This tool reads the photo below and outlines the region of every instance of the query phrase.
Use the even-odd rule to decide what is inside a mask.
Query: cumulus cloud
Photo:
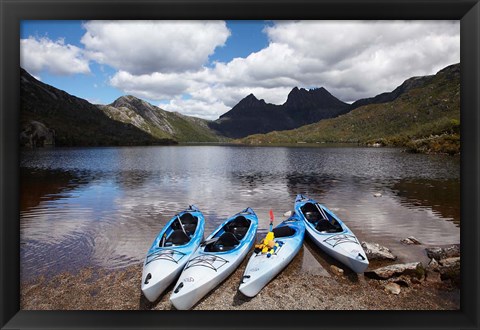
[[[248,94],[252,93],[270,103],[282,104],[293,87],[325,87],[334,95],[343,101],[348,102],[390,91],[412,76],[432,74],[450,64],[459,62],[460,56],[459,21],[279,21],[265,27],[264,31],[270,40],[267,47],[244,58],[236,58],[227,63],[218,62],[212,67],[200,66],[197,70],[141,75],[118,73],[111,81],[115,87],[131,92],[135,86],[137,95],[157,99],[174,99],[163,108],[214,119],[232,107]],[[191,97],[186,101],[178,98],[179,94],[187,94]]]
[[[34,76],[38,76],[42,70],[46,70],[55,75],[68,75],[80,73],[85,74],[90,72],[89,63],[83,54],[83,50],[73,45],[67,44],[61,39],[54,41],[46,37],[39,38],[29,37],[30,38],[20,40],[20,60],[21,66]]]
[[[133,75],[125,71],[119,71],[110,80],[110,84],[114,87],[119,88],[127,94],[131,94],[140,97],[156,100],[171,99],[186,92],[193,82],[191,77],[187,74],[169,73],[166,74],[155,72],[151,74]]]
[[[160,105],[161,108],[171,111],[178,112],[185,115],[203,118],[213,120],[218,118],[218,113],[223,113],[228,111],[229,109],[223,102],[216,100],[212,100],[204,101],[196,99],[172,99],[169,103],[164,105]]]
[[[372,96],[393,89],[411,76],[431,74],[450,64],[460,61],[460,30],[459,21],[321,21],[282,21],[264,28],[270,39],[270,46],[276,44],[287,45],[300,60],[294,64],[296,76],[305,86],[324,86],[335,95],[345,101],[353,101],[359,98]]]
[[[150,74],[154,72],[169,73],[198,69],[207,62],[208,58],[214,51],[216,47],[222,46],[231,34],[224,21],[90,21],[83,24],[86,32],[81,40],[88,52],[90,57],[100,63],[107,64],[119,70],[135,75]]]
[[[293,87],[324,87],[342,101],[350,102],[392,90],[410,77],[435,73],[447,65],[460,62],[460,21],[275,21],[266,25],[263,31],[268,39],[268,46],[243,58],[235,58],[227,62],[209,63],[209,58],[218,47],[224,46],[231,34],[225,21],[91,21],[84,23],[85,33],[81,39],[84,49],[45,38],[40,39],[30,38],[21,40],[22,65],[33,74],[37,74],[44,68],[55,74],[89,73],[88,60],[114,68],[115,72],[109,79],[109,84],[125,93],[160,102],[164,109],[215,120],[235,105],[243,98],[251,93],[269,103],[282,104]]]

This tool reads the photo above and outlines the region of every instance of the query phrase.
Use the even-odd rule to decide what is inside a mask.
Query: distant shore
[[[384,288],[392,280],[381,280],[369,278],[365,275],[358,275],[346,269],[344,275],[338,275],[322,260],[322,265],[311,262],[309,267],[305,267],[304,258],[308,256],[308,250],[305,245],[298,256],[273,280],[255,297],[249,298],[239,292],[238,287],[248,259],[247,257],[241,265],[230,277],[193,307],[194,310],[458,310],[460,306],[460,289],[450,281],[431,282],[425,279],[404,278],[399,282],[401,290],[399,294],[388,293]],[[110,270],[85,268],[74,274],[64,273],[48,278],[42,276],[21,283],[21,293],[20,306],[22,310],[175,310],[168,299],[173,289],[173,283],[156,302],[151,303],[141,294],[140,285],[142,264],[138,263],[125,268]],[[378,263],[370,263],[372,269],[382,265]]]

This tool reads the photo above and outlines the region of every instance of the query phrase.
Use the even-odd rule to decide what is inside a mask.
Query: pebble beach
[[[194,306],[192,310],[456,310],[460,309],[460,285],[449,279],[430,280],[425,274],[403,275],[387,279],[373,278],[368,271],[363,275],[355,274],[322,253],[317,253],[312,243],[306,240],[303,247],[293,261],[256,296],[252,298],[244,296],[238,289],[248,258],[222,283]],[[40,276],[36,278],[22,281],[20,302],[22,310],[176,310],[168,299],[174,287],[173,283],[154,303],[149,302],[141,293],[140,285],[142,270],[142,263],[122,268],[112,269],[85,268],[75,272],[65,272],[51,276]],[[375,269],[386,264],[399,263],[398,262],[370,261],[369,269]],[[396,286],[399,290],[394,293],[388,289],[390,285]]]

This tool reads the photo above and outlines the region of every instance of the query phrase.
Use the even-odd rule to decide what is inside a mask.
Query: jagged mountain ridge
[[[348,111],[349,105],[341,101],[335,97],[324,88],[322,87],[315,89],[308,90],[295,87],[289,94],[286,101],[283,105],[290,117],[294,119],[296,125],[303,125],[317,122],[323,119],[335,117]]]
[[[243,99],[229,111],[222,115],[216,121],[209,123],[210,127],[224,135],[233,138],[239,138],[258,133],[266,133],[277,130],[286,130],[299,127],[308,124],[316,122],[322,119],[335,117],[348,111],[349,105],[339,100],[329,93],[325,88],[321,88],[308,90],[301,88],[295,87],[289,94],[285,103],[281,105],[274,105],[258,99],[252,93]]]

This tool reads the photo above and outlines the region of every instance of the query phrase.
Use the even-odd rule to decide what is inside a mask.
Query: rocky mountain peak
[[[326,108],[331,107],[341,107],[346,105],[331,94],[323,87],[307,90],[305,88],[301,88],[295,87],[288,95],[287,100],[284,104],[287,108],[294,109],[303,108],[301,109],[310,108],[317,108],[322,107]]]
[[[251,93],[239,102],[234,108],[249,108],[261,105],[261,104],[265,104],[265,102],[263,99],[261,100],[258,99]]]
[[[125,107],[130,108],[130,106],[137,107],[142,104],[146,102],[134,96],[130,95],[125,95],[118,98],[112,103],[110,105],[117,108],[121,107]]]

